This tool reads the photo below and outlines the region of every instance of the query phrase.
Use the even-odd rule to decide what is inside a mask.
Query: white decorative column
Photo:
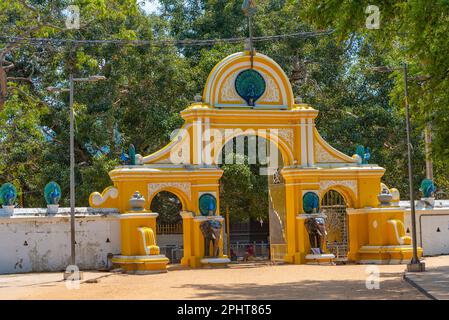
[[[301,145],[301,165],[302,167],[306,167],[307,165],[307,149],[306,130],[306,126],[305,119],[301,119],[300,121],[300,125]]]
[[[211,145],[210,122],[210,118],[208,117],[206,118],[205,119],[205,127],[204,138],[205,146],[204,150],[205,152],[204,157],[204,161],[206,165],[211,165],[212,163],[211,149]]]
[[[309,118],[308,120],[307,118],[307,142],[308,150],[307,155],[308,153],[308,166],[310,167],[314,166],[314,152],[313,147],[314,149],[313,142],[313,119]]]
[[[196,155],[195,164],[201,165],[203,163],[202,158],[203,147],[202,144],[203,141],[202,136],[203,138],[202,131],[202,121],[200,117],[198,120],[194,121],[194,130],[196,149]]]

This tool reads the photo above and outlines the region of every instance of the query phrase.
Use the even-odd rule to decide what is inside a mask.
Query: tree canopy
[[[0,182],[14,182],[20,193],[20,205],[31,207],[45,205],[42,188],[52,179],[62,186],[62,205],[68,205],[69,178],[68,133],[69,122],[68,95],[49,93],[45,88],[49,86],[67,87],[70,74],[80,77],[97,74],[106,75],[107,81],[92,83],[77,83],[75,89],[76,134],[75,138],[76,176],[76,201],[78,206],[86,206],[89,194],[111,184],[107,172],[117,164],[122,149],[131,143],[135,145],[138,153],[147,154],[164,146],[169,140],[170,133],[183,124],[179,112],[188,105],[196,93],[201,92],[212,67],[228,54],[242,50],[243,43],[219,43],[200,46],[145,44],[138,45],[111,43],[29,42],[22,38],[46,38],[80,40],[108,39],[147,40],[154,41],[167,40],[233,38],[247,36],[247,22],[241,10],[242,0],[159,0],[159,12],[147,13],[133,0],[81,0],[69,1],[9,0],[0,3]],[[255,48],[277,61],[286,72],[293,86],[294,94],[320,111],[317,128],[329,144],[352,156],[358,143],[371,148],[372,161],[386,168],[384,180],[389,186],[398,188],[403,198],[407,198],[407,166],[403,104],[402,73],[382,74],[372,72],[369,67],[383,65],[394,67],[405,61],[409,64],[411,77],[421,76],[421,81],[411,81],[410,97],[413,119],[413,138],[416,187],[425,174],[422,132],[425,124],[431,121],[434,137],[432,145],[436,185],[446,189],[449,185],[447,172],[449,128],[449,60],[447,56],[449,41],[448,5],[446,1],[385,1],[379,6],[381,17],[380,29],[370,30],[365,27],[367,1],[260,0],[254,22],[254,37],[334,28],[335,33],[309,38],[290,37],[274,41],[256,41]],[[223,183],[232,187],[223,189],[222,198],[245,203],[254,216],[267,209],[266,185],[253,168],[224,166]],[[67,5],[77,5],[80,9],[80,29],[65,29]]]

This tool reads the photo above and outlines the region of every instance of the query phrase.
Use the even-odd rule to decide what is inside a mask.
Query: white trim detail
[[[196,139],[196,149],[197,147],[196,154],[196,159],[194,159],[194,164],[196,164],[200,165],[204,162],[202,161],[203,147],[202,122],[201,118],[198,118],[198,119],[194,121],[194,135]]]
[[[305,120],[304,118],[300,120],[301,141],[301,165],[302,167],[306,167],[307,165],[307,154],[306,135],[306,127]]]
[[[397,224],[397,220],[393,219],[389,219],[388,221],[387,219],[387,223],[393,225],[393,229],[394,229],[397,242],[401,245],[404,245],[404,240],[401,236],[400,238],[398,227]]]
[[[206,116],[205,121],[204,141],[205,145],[204,150],[204,163],[207,165],[211,165],[212,163],[211,147],[210,122],[210,118]]]
[[[103,204],[109,197],[113,199],[115,199],[118,197],[119,193],[118,189],[114,187],[110,187],[103,195],[98,192],[93,193],[92,198],[92,202],[95,206],[99,206]]]
[[[141,227],[142,228],[138,228],[138,229],[140,232],[142,236],[144,249],[146,254],[149,255],[150,255],[150,251],[147,246],[146,242],[145,235],[143,228]]]
[[[314,167],[314,148],[313,141],[314,143],[313,132],[313,121],[310,117],[308,120],[307,118],[307,140],[308,152],[307,150],[308,158],[308,166],[312,167],[313,165]]]
[[[119,217],[121,219],[135,219],[153,217],[157,218],[159,215],[159,214],[155,212],[143,212],[141,213],[128,213],[120,214]]]

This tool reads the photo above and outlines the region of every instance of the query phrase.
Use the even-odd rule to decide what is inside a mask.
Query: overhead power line
[[[136,40],[114,39],[94,39],[90,40],[84,39],[50,38],[38,38],[18,37],[0,36],[0,42],[5,43],[25,42],[31,44],[47,44],[47,43],[55,45],[72,44],[98,45],[105,44],[130,45],[135,45],[140,46],[144,45],[163,46],[171,45],[176,46],[206,46],[218,43],[243,43],[248,38],[242,37],[203,40],[195,40],[191,39],[179,40],[170,39],[162,40]],[[288,38],[309,38],[332,34],[335,30],[322,30],[324,31],[305,32],[301,32],[286,34],[267,36],[253,37],[253,42],[276,41]]]

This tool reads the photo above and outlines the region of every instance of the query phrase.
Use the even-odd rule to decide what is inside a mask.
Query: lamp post
[[[70,75],[69,80],[69,88],[47,87],[47,90],[51,92],[69,92],[70,98],[69,97],[70,120],[70,223],[71,245],[71,258],[70,263],[73,267],[76,263],[75,258],[75,178],[74,169],[75,165],[74,146],[74,112],[73,108],[74,96],[74,82],[94,82],[107,79],[106,77],[97,75],[86,78],[74,78],[73,75]]]
[[[404,62],[402,68],[389,68],[384,66],[376,67],[370,69],[376,72],[389,73],[395,70],[403,69],[404,79],[404,99],[405,103],[406,125],[406,130],[408,162],[409,193],[410,199],[411,216],[412,232],[412,239],[413,255],[411,260],[409,264],[407,264],[407,270],[410,272],[420,272],[425,271],[425,264],[419,260],[417,249],[417,241],[415,204],[414,190],[413,183],[413,172],[412,151],[410,121],[410,116],[408,98],[408,71],[407,64]]]

